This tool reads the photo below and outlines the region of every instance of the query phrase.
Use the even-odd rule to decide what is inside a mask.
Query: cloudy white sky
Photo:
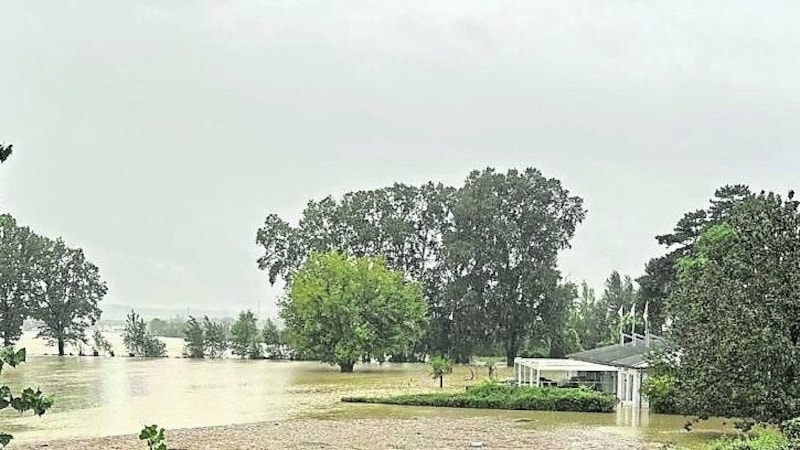
[[[18,149],[2,172],[3,207],[37,230],[85,248],[109,281],[109,302],[128,305],[232,309],[272,305],[278,293],[256,268],[255,230],[269,211],[295,220],[308,199],[393,183],[458,182],[473,168],[536,166],[585,199],[589,214],[561,265],[567,276],[599,286],[612,269],[638,276],[646,260],[660,251],[652,237],[669,229],[683,212],[703,205],[719,184],[739,182],[784,191],[800,182],[800,3],[769,1],[580,1],[222,0],[57,1],[0,1],[0,139]]]

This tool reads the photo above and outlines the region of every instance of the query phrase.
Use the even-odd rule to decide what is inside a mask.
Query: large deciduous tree
[[[582,199],[571,195],[558,180],[544,177],[537,169],[511,170],[504,174],[487,169],[472,172],[458,193],[453,210],[454,230],[446,236],[447,260],[455,274],[453,316],[457,327],[466,323],[473,337],[493,335],[503,344],[508,364],[512,365],[522,343],[540,329],[546,302],[557,301],[557,288],[560,276],[557,266],[558,251],[568,248],[577,226],[585,217]]]
[[[430,183],[419,186],[396,184],[386,188],[348,193],[338,200],[331,197],[309,202],[296,226],[291,225],[275,215],[269,215],[256,237],[265,252],[258,262],[260,268],[268,272],[271,284],[280,279],[289,282],[311,253],[337,251],[352,256],[376,256],[382,258],[389,267],[420,283],[427,306],[429,323],[423,334],[406,355],[394,354],[392,359],[421,358],[428,354],[446,354],[461,362],[466,362],[473,351],[492,348],[497,340],[515,349],[527,338],[556,345],[555,353],[562,353],[558,341],[564,332],[542,324],[550,319],[542,314],[560,311],[556,307],[531,310],[530,306],[561,302],[557,288],[560,277],[555,265],[558,251],[567,247],[577,225],[585,215],[580,198],[571,196],[556,179],[547,179],[534,169],[499,174],[489,169],[470,175],[463,187],[459,188]],[[520,311],[531,314],[508,321],[510,315]],[[518,299],[523,297],[526,304],[508,308]],[[553,319],[563,323],[563,314]]]
[[[26,360],[26,349],[15,350],[10,342],[19,337],[19,331],[17,325],[20,319],[19,312],[9,311],[10,307],[21,307],[24,314],[27,305],[17,303],[21,297],[19,287],[29,291],[32,287],[23,281],[20,273],[29,274],[29,266],[16,260],[24,250],[18,244],[17,239],[7,240],[6,232],[17,233],[16,225],[10,216],[1,216],[0,225],[4,234],[0,243],[4,248],[0,251],[0,284],[2,284],[1,300],[5,303],[2,307],[7,309],[3,313],[3,334],[4,346],[0,351],[0,371],[5,367],[15,367]],[[54,405],[52,398],[45,396],[39,389],[35,391],[29,387],[24,389],[20,395],[14,395],[9,386],[4,385],[0,387],[0,410],[10,407],[22,414],[27,411],[33,411],[37,416],[41,416]],[[0,144],[0,164],[5,162],[12,153],[12,145]],[[9,445],[14,436],[4,432],[0,432],[0,447],[4,448]],[[10,248],[5,248],[10,243],[12,244]]]
[[[286,325],[290,344],[301,352],[313,355],[325,362],[340,366],[342,372],[352,372],[356,362],[366,354],[378,357],[408,350],[420,336],[425,320],[425,307],[420,287],[417,283],[407,281],[401,272],[390,270],[382,259],[367,257],[349,257],[337,252],[313,254],[302,268],[292,277],[287,297],[280,305],[280,314]]]
[[[352,256],[381,256],[389,268],[401,271],[408,277],[421,283],[431,316],[430,327],[409,352],[421,356],[429,351],[447,351],[446,336],[444,330],[449,313],[446,284],[452,278],[443,262],[443,237],[452,227],[452,205],[456,189],[440,184],[428,183],[420,186],[397,184],[380,189],[347,193],[338,201],[330,197],[308,203],[297,226],[292,226],[275,215],[269,215],[257,234],[257,242],[266,252],[258,261],[260,268],[268,272],[270,282],[275,283],[279,278],[288,282],[313,252],[339,251]],[[411,356],[395,354],[395,359]]]
[[[98,304],[107,292],[106,284],[101,278],[97,267],[86,259],[82,250],[67,247],[61,239],[53,241],[42,237],[43,241],[35,269],[37,287],[34,292],[31,308],[31,316],[40,322],[39,336],[57,345],[59,355],[63,356],[65,352],[65,344],[85,342],[86,329],[95,324],[101,313]]]
[[[19,227],[14,218],[6,213],[0,216],[0,335],[5,347],[11,346],[18,340],[22,333],[22,326],[25,319],[29,314],[31,294],[34,288],[34,274],[32,270],[37,254],[37,243],[41,241],[26,227]]]
[[[675,370],[679,409],[702,417],[715,416],[744,418],[775,423],[800,415],[800,319],[800,218],[797,201],[782,199],[779,195],[763,193],[759,195],[743,195],[711,212],[717,214],[693,241],[691,249],[678,259],[677,278],[670,295],[668,311],[673,320],[669,335],[670,349],[679,361]]]

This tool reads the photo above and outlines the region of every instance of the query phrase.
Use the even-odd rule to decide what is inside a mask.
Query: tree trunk
[[[515,342],[509,342],[506,346],[506,359],[507,367],[514,367],[514,360],[518,352],[518,344]]]
[[[344,363],[340,363],[341,373],[351,373],[354,371],[354,367],[355,363],[353,362],[348,362]]]
[[[64,356],[65,354],[65,343],[63,339],[59,338],[58,341],[58,355],[60,356]]]

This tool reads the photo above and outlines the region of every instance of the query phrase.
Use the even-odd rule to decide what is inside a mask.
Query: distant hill
[[[187,309],[162,308],[142,307],[136,307],[128,305],[110,304],[101,304],[102,313],[101,320],[106,321],[119,321],[124,320],[129,312],[133,309],[143,318],[147,320],[154,318],[166,319],[176,317],[186,317],[189,315],[201,317],[206,315],[214,319],[233,318],[237,316],[239,311],[225,310],[212,310],[191,308]]]

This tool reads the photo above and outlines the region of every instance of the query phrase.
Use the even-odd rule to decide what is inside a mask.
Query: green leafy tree
[[[262,354],[260,345],[261,337],[257,324],[257,320],[255,316],[250,310],[240,312],[237,320],[233,325],[231,329],[231,346],[232,352],[242,358],[249,357],[253,359],[261,358]]]
[[[619,342],[620,329],[629,334],[632,328],[638,333],[644,334],[642,314],[645,306],[638,303],[642,300],[633,284],[631,277],[621,275],[615,269],[606,280],[605,287],[600,303],[603,310],[605,331],[599,345],[609,345]],[[632,318],[630,314],[635,305],[636,315]],[[625,315],[620,319],[619,312],[622,308]]]
[[[129,355],[139,357],[161,357],[166,356],[166,346],[164,342],[152,335],[148,329],[147,324],[133,309],[127,316],[125,327],[123,333],[123,343],[129,354]]]
[[[97,267],[86,259],[82,250],[70,248],[60,239],[54,241],[42,237],[41,251],[37,258],[36,277],[37,288],[33,293],[31,309],[31,317],[40,322],[39,337],[57,345],[59,356],[65,355],[65,345],[69,343],[79,344],[86,341],[85,331],[95,324],[100,317],[101,311],[98,305],[107,292],[106,284],[101,278]]]
[[[609,335],[609,331],[613,326],[613,318],[609,317],[610,308],[602,300],[597,298],[594,290],[584,281],[581,286],[578,299],[572,311],[569,323],[569,329],[574,331],[577,334],[580,350],[589,350],[597,347],[602,343],[609,342],[618,337],[618,334]]]
[[[292,278],[287,298],[280,303],[280,314],[286,325],[290,344],[300,352],[313,354],[323,361],[340,366],[342,372],[352,372],[356,362],[365,354],[378,356],[407,351],[421,335],[425,320],[425,306],[419,285],[405,280],[402,273],[388,269],[383,260],[369,257],[353,258],[338,253],[314,254],[302,269]]]
[[[283,356],[281,347],[284,345],[284,337],[282,332],[273,320],[267,319],[264,326],[262,334],[264,344],[266,345],[269,358],[273,359],[282,358]]]
[[[742,197],[724,206],[721,220],[705,227],[686,255],[678,259],[678,277],[669,298],[668,312],[674,320],[667,340],[671,354],[678,355],[675,370],[679,409],[703,418],[712,416],[733,417],[775,423],[800,415],[800,379],[797,365],[800,355],[800,273],[800,213],[791,192],[788,201],[773,193]]]
[[[439,380],[439,387],[443,389],[443,380],[445,375],[451,374],[453,370],[453,366],[451,361],[448,358],[441,356],[432,357],[429,363],[431,368],[431,376],[434,378]]]
[[[679,259],[691,255],[695,244],[704,230],[709,227],[724,222],[731,214],[734,206],[754,195],[746,185],[727,185],[717,189],[708,208],[688,212],[678,221],[672,233],[656,236],[657,242],[670,250],[667,254],[650,260],[645,266],[645,274],[636,280],[640,286],[639,293],[639,305],[648,304],[651,330],[659,334],[667,320],[666,305],[677,281],[677,273],[676,266]]]
[[[11,346],[19,339],[22,333],[22,326],[25,319],[30,313],[31,294],[35,286],[35,282],[33,270],[39,239],[29,228],[18,226],[14,218],[6,213],[0,216],[0,273],[0,333],[4,346]]]
[[[184,329],[184,338],[186,345],[184,353],[188,358],[201,359],[205,357],[207,345],[205,331],[203,325],[192,316],[188,316],[190,318],[186,321]]]
[[[555,292],[548,296],[541,306],[541,327],[535,334],[544,336],[544,341],[549,350],[549,358],[563,358],[568,354],[580,350],[581,346],[577,334],[569,325],[570,316],[574,304],[578,296],[577,287],[573,282],[560,283],[555,289]]]
[[[330,197],[308,203],[297,226],[292,226],[275,215],[269,215],[257,235],[257,241],[266,252],[258,261],[260,268],[268,272],[271,284],[280,277],[289,283],[292,277],[306,262],[310,254],[337,251],[354,256],[381,256],[389,268],[401,271],[408,277],[420,283],[431,314],[429,326],[409,350],[392,355],[394,359],[421,358],[431,349],[446,349],[451,338],[448,317],[451,310],[448,306],[446,285],[451,278],[443,261],[444,235],[452,226],[452,204],[456,189],[440,184],[428,183],[421,186],[398,184],[376,190],[347,193],[338,201]]]
[[[204,318],[204,327],[206,347],[206,353],[210,359],[222,358],[227,350],[228,348],[228,328],[223,322],[211,321],[206,315]]]
[[[108,354],[114,356],[113,349],[111,345],[99,329],[95,329],[92,336],[93,348],[95,355],[98,355],[102,353]]]
[[[0,388],[0,410],[10,407],[22,414],[29,411],[40,417],[53,406],[53,400],[45,395],[39,390],[35,391],[31,388],[25,388],[20,395],[14,395],[9,386],[3,384]],[[0,375],[4,366],[14,367],[26,361],[26,349],[14,350],[8,343],[20,337],[15,324],[17,319],[8,312],[4,312],[3,329],[4,348],[0,349]],[[3,301],[7,301],[20,293],[15,290],[22,286],[26,289],[32,289],[31,285],[20,281],[20,274],[31,275],[27,268],[23,270],[8,270],[8,266],[18,264],[19,261],[2,260],[2,265],[6,267],[0,270],[0,283],[4,283],[2,289]],[[0,163],[4,163],[12,153],[12,146],[0,144]],[[0,447],[6,448],[14,438],[8,433],[0,432]],[[4,234],[10,225],[16,227],[15,223],[9,221],[10,216],[0,216],[0,225]],[[3,249],[3,258],[15,258],[20,254],[13,250]],[[7,244],[6,237],[3,236],[2,246]],[[15,285],[14,287],[9,289],[9,285]],[[12,239],[11,242],[20,242]],[[4,277],[11,276],[10,280]]]
[[[568,247],[577,225],[585,218],[582,199],[571,195],[557,179],[545,178],[537,169],[527,169],[523,172],[511,170],[504,174],[488,169],[471,173],[463,188],[459,190],[453,210],[454,230],[446,236],[448,262],[457,276],[451,287],[453,326],[459,336],[464,335],[474,341],[494,336],[503,344],[508,364],[512,365],[522,343],[529,339],[545,340],[550,336],[534,334],[548,329],[541,326],[543,312],[547,303],[555,301],[560,275],[556,267],[558,252]]]
[[[277,346],[282,344],[280,331],[274,321],[270,319],[267,319],[263,331],[263,341],[266,345],[271,346]]]

